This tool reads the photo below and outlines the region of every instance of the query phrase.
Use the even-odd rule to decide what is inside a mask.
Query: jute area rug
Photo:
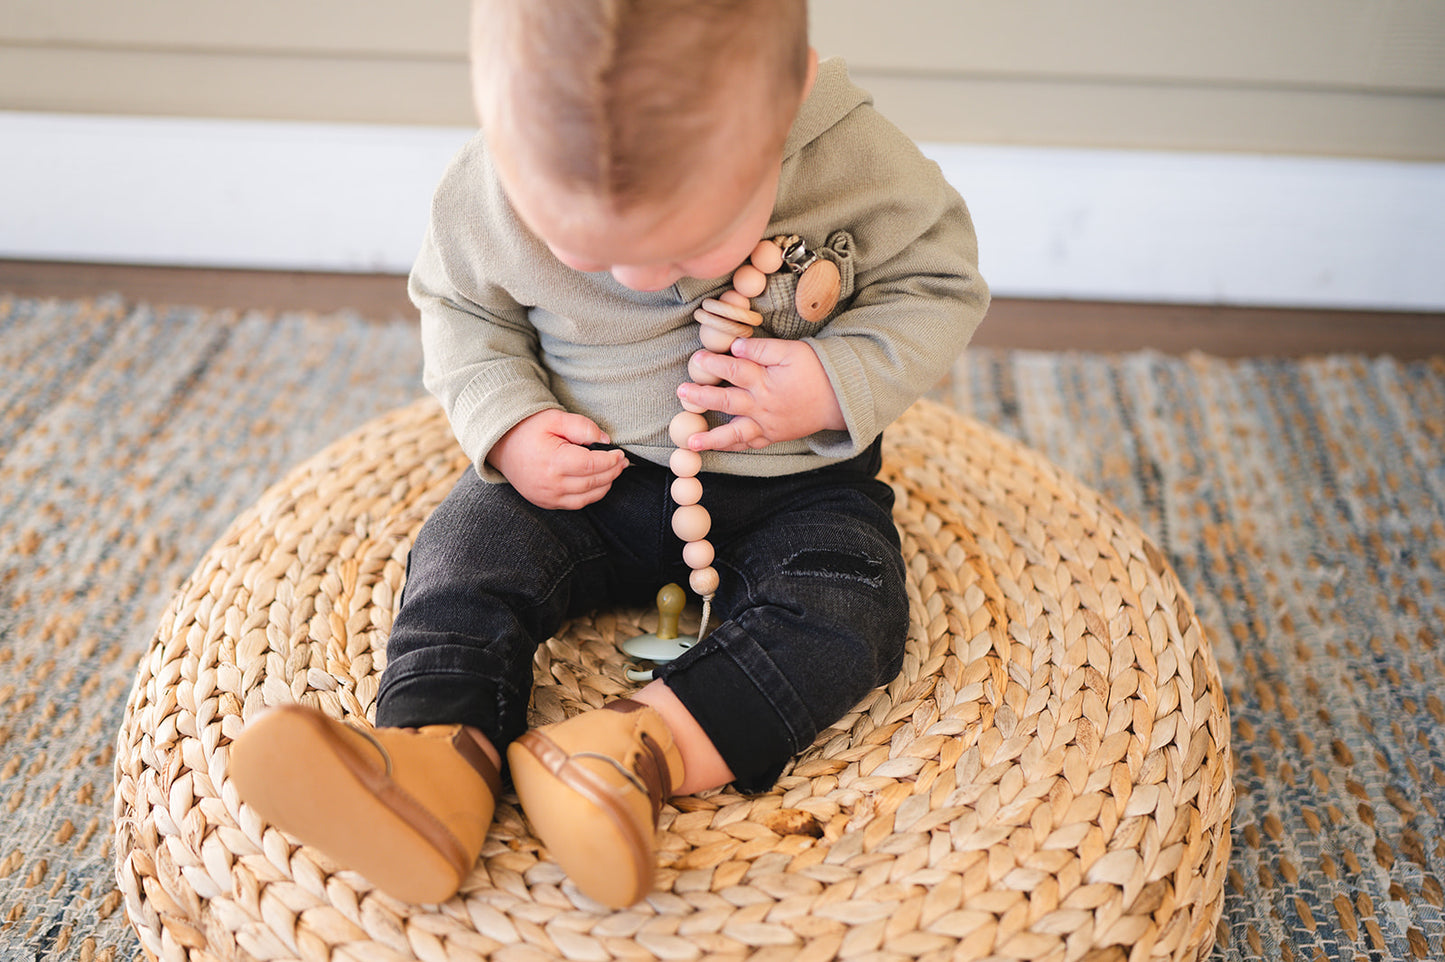
[[[933,396],[1020,439],[1109,497],[1165,550],[1209,631],[1228,689],[1237,767],[1233,851],[1216,959],[1429,959],[1445,957],[1445,643],[1445,359],[1407,364],[1348,356],[1290,361],[973,351]],[[137,663],[171,594],[228,522],[290,467],[357,426],[419,396],[419,355],[413,326],[372,324],[346,316],[244,315],[131,305],[114,299],[75,303],[0,296],[0,959],[129,959],[140,954],[115,885],[110,825],[113,743]]]

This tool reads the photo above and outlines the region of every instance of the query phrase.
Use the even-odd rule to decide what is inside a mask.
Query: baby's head
[[[807,42],[806,0],[474,0],[472,36],[473,80],[479,115],[504,186],[519,215],[564,264],[583,271],[609,270],[624,285],[641,290],[660,289],[685,276],[716,278],[741,264],[763,233],[772,210],[785,137],[811,81],[817,61]]]

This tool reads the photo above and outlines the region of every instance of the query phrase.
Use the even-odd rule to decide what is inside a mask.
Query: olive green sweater
[[[978,272],[975,234],[964,201],[916,146],[872,108],[870,96],[850,82],[842,62],[825,60],[787,138],[777,201],[766,236],[794,234],[838,264],[844,284],[838,306],[822,326],[803,321],[792,306],[796,278],[786,270],[774,275],[754,306],[765,318],[759,336],[805,338],[819,356],[841,406],[847,427],[749,452],[706,452],[704,470],[769,477],[816,468],[855,455],[945,374],[985,314],[989,292]],[[426,387],[441,400],[459,442],[484,479],[505,480],[483,460],[493,444],[521,418],[554,407],[588,416],[630,453],[663,464],[673,449],[666,427],[679,409],[675,388],[688,379],[687,360],[700,347],[693,309],[730,286],[730,278],[684,279],[667,290],[644,293],[625,289],[606,272],[582,273],[564,266],[519,221],[503,192],[480,134],[452,162],[434,197],[430,229],[410,278],[409,293],[420,311]]]

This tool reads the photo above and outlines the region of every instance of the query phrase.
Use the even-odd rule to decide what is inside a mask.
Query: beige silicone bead
[[[766,288],[767,281],[766,276],[761,270],[751,264],[745,264],[733,274],[733,286],[741,295],[751,298],[759,296]]]
[[[678,448],[686,447],[689,438],[708,429],[706,418],[700,413],[688,411],[683,411],[674,416],[669,426],[669,437]]]
[[[673,530],[679,539],[686,542],[702,541],[710,531],[711,516],[706,509],[699,504],[679,506],[674,512],[671,521]]]
[[[720,582],[720,578],[715,568],[709,566],[695,570],[691,574],[689,578],[689,584],[695,593],[703,597],[711,597],[716,591]]]
[[[750,300],[734,289],[729,289],[719,295],[717,299],[722,302],[744,310],[750,310],[751,306]]]
[[[783,253],[780,247],[770,240],[763,240],[758,243],[751,253],[749,259],[752,265],[764,274],[772,274],[779,270],[783,263]]]
[[[695,354],[688,361],[688,374],[693,382],[702,385],[716,385],[722,383],[722,379],[711,374],[702,369]]]
[[[715,551],[713,545],[706,539],[686,543],[683,547],[682,556],[685,563],[692,569],[701,569],[710,566],[715,558]]]
[[[670,455],[669,465],[673,474],[679,478],[694,477],[701,471],[702,458],[700,453],[683,448],[679,448]]]
[[[699,331],[699,338],[704,348],[715,353],[722,354],[728,353],[732,344],[740,335],[736,333],[721,330],[704,324]]]
[[[671,485],[670,491],[673,501],[680,506],[696,504],[700,502],[703,491],[702,483],[695,476],[675,477]]]

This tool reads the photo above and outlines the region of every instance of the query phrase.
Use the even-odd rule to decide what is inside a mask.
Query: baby
[[[421,313],[426,380],[473,465],[419,533],[388,645],[374,728],[350,727],[294,706],[258,716],[233,747],[231,772],[242,798],[274,823],[405,901],[437,902],[454,894],[479,856],[506,768],[531,826],[582,893],[607,906],[629,906],[653,887],[657,815],[666,798],[734,783],[742,792],[767,790],[790,759],[901,667],[909,611],[890,488],[878,479],[881,431],[948,370],[988,307],[964,202],[903,135],[879,116],[839,62],[819,63],[807,40],[805,0],[475,0],[472,80],[482,129],[444,175],[409,290]],[[688,580],[682,541],[673,533],[669,424],[681,406],[718,413],[681,443],[701,457],[702,502],[712,517],[707,563],[717,571],[713,631],[629,697],[538,730],[526,730],[534,651],[569,618],[606,605],[647,603],[665,582]],[[787,235],[836,268],[837,303],[823,316],[797,299],[798,276],[784,265],[759,290],[749,259],[762,239]],[[762,316],[754,335],[700,345],[695,310],[720,298]]]

